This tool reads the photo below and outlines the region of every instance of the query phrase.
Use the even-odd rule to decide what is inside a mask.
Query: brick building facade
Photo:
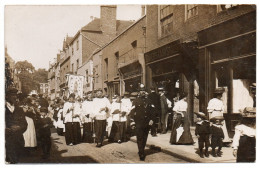
[[[124,31],[101,49],[102,53],[102,64],[103,76],[104,84],[108,85],[105,90],[110,97],[116,94],[119,95],[123,94],[126,90],[131,92],[137,90],[138,84],[145,82],[145,72],[144,57],[143,59],[145,48],[145,38],[144,31],[146,19],[144,15],[142,18],[141,18],[130,26]]]
[[[212,64],[213,60],[211,56],[219,57],[223,59],[236,51],[240,51],[239,46],[243,49],[245,54],[254,58],[255,37],[254,38],[255,19],[253,14],[249,14],[255,12],[255,6],[249,5],[173,5],[152,5],[147,7],[147,25],[146,29],[147,41],[147,52],[145,53],[146,71],[146,84],[148,87],[155,86],[164,86],[168,92],[167,96],[171,99],[179,92],[188,92],[188,110],[191,121],[193,120],[194,102],[194,86],[198,84],[199,92],[199,107],[200,111],[206,112],[207,103],[213,96],[213,92],[216,87],[221,87],[215,83],[222,80],[216,80],[217,73],[213,70]],[[228,128],[231,129],[235,124],[231,125],[234,113],[231,108],[234,107],[234,100],[232,95],[235,87],[231,83],[221,84],[227,88],[233,90],[229,90],[228,94],[224,95],[224,102],[227,108],[225,116],[229,124]],[[255,65],[254,59],[249,59],[246,71],[251,76],[250,81],[255,75],[254,73]],[[244,34],[248,34],[250,38],[246,41],[242,38],[235,38],[231,41],[225,40],[231,36],[244,36]],[[242,23],[246,17],[250,21],[245,27]],[[245,44],[238,44],[239,40],[245,41]],[[227,44],[217,42],[224,41],[230,42]],[[225,79],[231,82],[232,76]],[[234,47],[233,51],[229,49],[230,45]],[[217,45],[210,44],[215,42]],[[229,55],[225,51],[229,51]],[[215,69],[217,64],[214,64]]]

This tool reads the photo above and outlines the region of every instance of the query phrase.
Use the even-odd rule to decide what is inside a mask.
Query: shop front
[[[196,61],[197,57],[196,48],[190,48],[197,44],[195,43],[184,43],[178,40],[158,48],[146,53],[145,55],[146,73],[146,84],[148,88],[152,87],[152,86],[157,88],[161,86],[165,88],[166,92],[166,96],[171,102],[179,93],[185,92],[189,95],[187,97],[188,107],[188,112],[190,116],[191,123],[193,123],[194,94],[194,82],[198,78],[197,71],[197,63]]]
[[[200,110],[206,112],[208,102],[213,96],[214,89],[218,87],[224,87],[225,91],[223,95],[223,100],[225,107],[224,116],[227,123],[227,127],[230,132],[234,131],[234,127],[239,121],[240,116],[239,113],[244,111],[245,108],[250,107],[255,107],[255,96],[251,88],[252,84],[256,83],[256,14],[255,11],[235,18],[211,27],[199,32],[198,35],[200,44],[199,45],[200,81]]]
[[[143,83],[142,77],[143,77],[142,67],[138,60],[136,60],[136,61],[132,63],[119,68],[121,75],[121,90],[122,94],[126,91],[131,93],[133,92],[137,92],[140,84]]]

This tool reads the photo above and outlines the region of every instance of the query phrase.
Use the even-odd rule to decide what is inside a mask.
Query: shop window
[[[173,15],[172,6],[170,5],[160,5],[159,9],[160,11],[159,10],[160,20],[161,36],[162,37],[163,37],[173,33]]]
[[[186,5],[186,12],[185,16],[186,20],[196,16],[198,15],[198,5],[190,4],[191,5]]]

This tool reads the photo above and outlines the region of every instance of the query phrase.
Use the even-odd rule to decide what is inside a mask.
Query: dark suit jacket
[[[135,107],[132,112],[134,120],[135,120],[136,126],[137,127],[144,127],[148,126],[150,120],[154,120],[154,114],[151,114],[151,102],[148,98],[138,97],[133,101],[133,106],[135,106]]]

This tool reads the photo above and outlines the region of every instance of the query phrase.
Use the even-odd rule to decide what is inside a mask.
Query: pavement
[[[223,147],[222,150],[222,157],[213,157],[211,154],[211,148],[209,148],[209,152],[210,156],[207,158],[201,158],[198,153],[198,139],[195,135],[195,127],[191,127],[191,132],[193,139],[195,143],[192,145],[172,145],[169,143],[171,132],[168,131],[166,134],[157,134],[157,137],[153,137],[149,134],[147,142],[147,147],[153,148],[161,150],[161,152],[171,155],[177,158],[185,160],[189,162],[198,163],[234,163],[236,162],[236,158],[232,155],[233,149],[230,147]],[[130,140],[134,142],[136,142],[136,136],[132,136]]]

